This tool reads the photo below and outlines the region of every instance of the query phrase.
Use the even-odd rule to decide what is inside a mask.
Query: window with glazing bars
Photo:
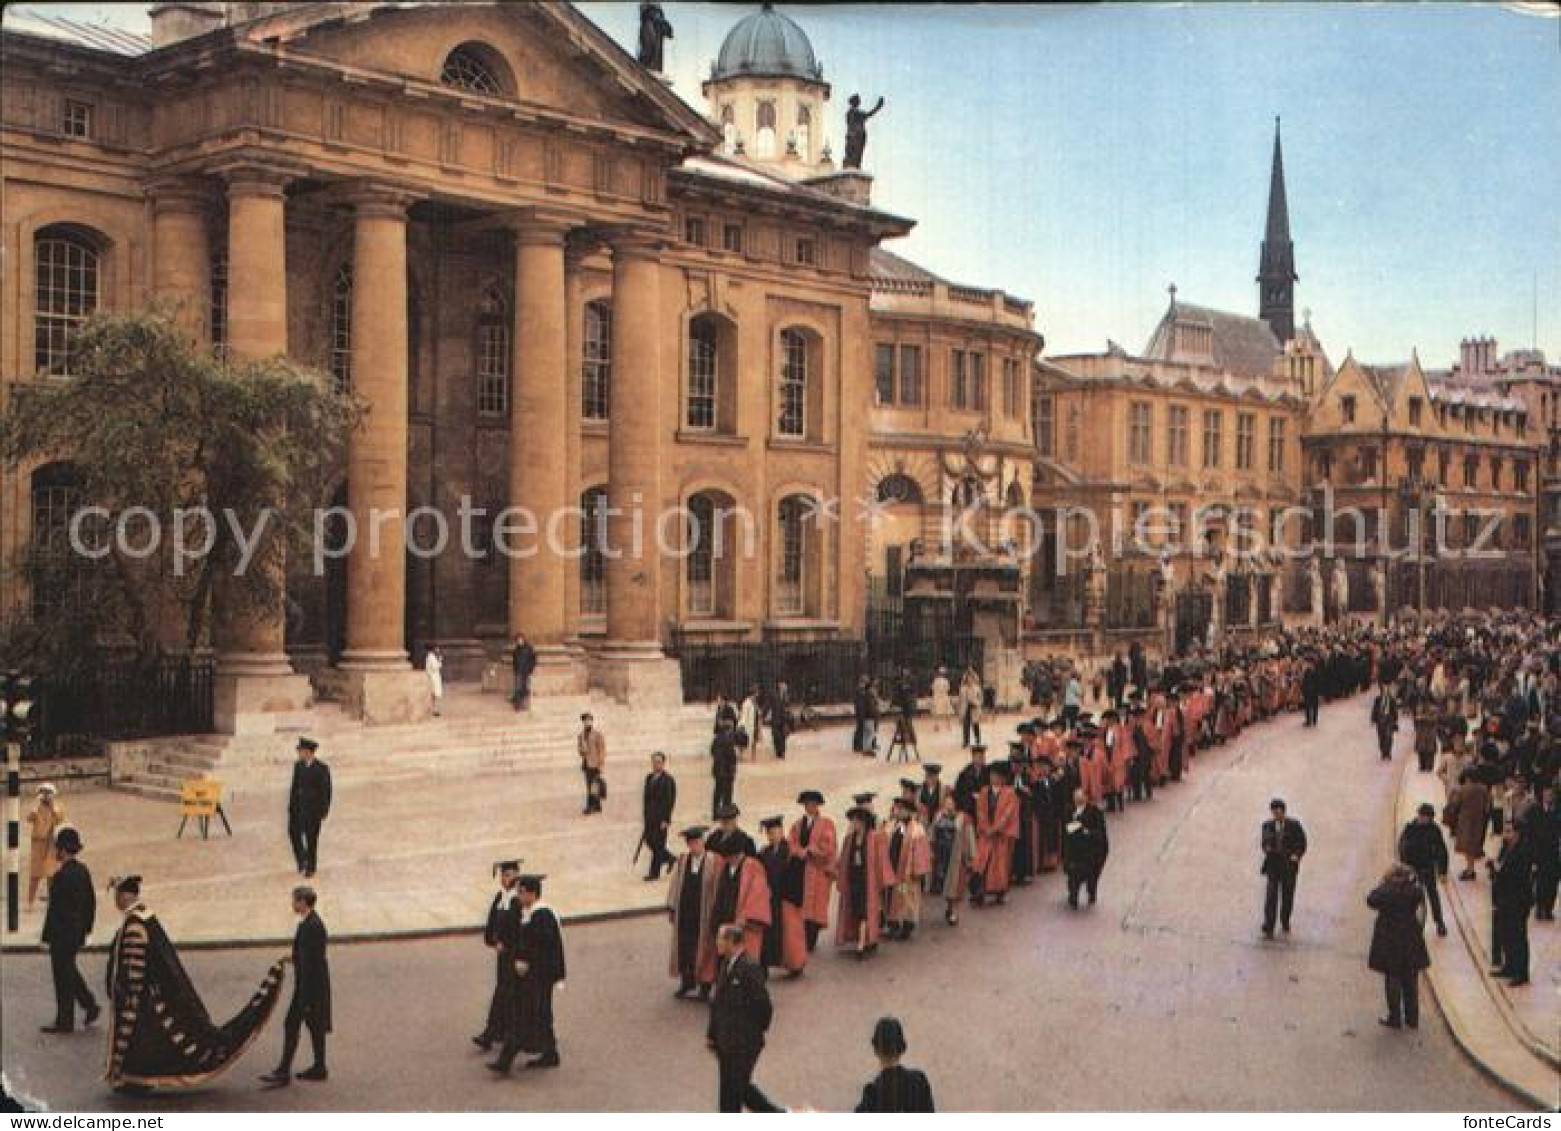
[[[693,616],[713,616],[716,610],[715,591],[715,507],[709,495],[694,495],[688,502],[687,527],[687,549],[688,613]]]
[[[782,368],[780,386],[781,401],[778,431],[783,436],[800,437],[805,435],[806,417],[805,413],[808,373],[808,353],[806,337],[800,331],[788,330],[782,333]]]
[[[352,274],[349,266],[344,265],[338,271],[333,282],[330,327],[330,343],[328,367],[336,388],[340,392],[350,391],[352,382],[352,349],[351,332],[352,310]]]
[[[805,533],[804,526],[807,501],[803,496],[791,496],[781,501],[779,509],[780,557],[775,608],[780,615],[800,615],[804,610]]]
[[[99,258],[96,249],[80,237],[67,234],[41,237],[35,243],[35,369],[45,373],[63,375],[70,373],[70,353],[75,338],[81,327],[97,309],[99,288]]]
[[[596,300],[585,306],[582,387],[582,416],[588,420],[607,420],[610,408],[611,361],[611,309],[608,303]]]
[[[605,569],[606,557],[606,489],[597,486],[585,492],[581,501],[581,525],[580,592],[581,612],[585,615],[603,615],[606,610]]]
[[[718,368],[718,344],[716,327],[707,319],[694,321],[690,329],[688,391],[686,426],[692,430],[706,431],[714,429],[716,422],[716,399]]]
[[[509,411],[511,358],[509,309],[504,296],[496,290],[490,290],[484,298],[479,319],[478,364],[478,406],[480,414],[492,416],[504,415]]]

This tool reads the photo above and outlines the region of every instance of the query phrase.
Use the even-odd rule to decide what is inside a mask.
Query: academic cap
[[[1287,809],[1285,801],[1281,798],[1276,797],[1276,798],[1271,799],[1269,809]]]
[[[868,806],[874,799],[877,793],[869,791],[855,794],[853,796],[853,801],[859,806]]]
[[[909,790],[915,790],[920,786],[914,779],[903,778],[898,782],[902,791]]]
[[[511,859],[493,863],[492,871],[494,875],[507,871],[513,871],[518,872],[522,861],[519,859]]]
[[[115,877],[110,880],[110,886],[116,894],[139,894],[141,890],[142,877],[138,875],[128,875],[121,877]]]
[[[928,762],[923,765],[924,773],[928,776],[935,776],[940,774],[942,769],[941,764]]]
[[[822,805],[825,800],[824,795],[819,791],[815,789],[809,789],[801,792],[797,798],[797,804],[804,804],[812,803]]]
[[[695,825],[683,829],[680,835],[684,840],[692,840],[703,839],[708,831],[707,826]]]
[[[546,878],[545,874],[525,874],[518,877],[516,881],[517,888],[540,895],[542,890],[542,881]]]
[[[846,815],[848,820],[860,820],[870,828],[875,824],[875,815],[869,810],[860,806],[855,806],[848,810]]]
[[[714,813],[717,820],[736,820],[740,815],[740,810],[736,805],[728,803],[723,805]]]
[[[1417,812],[1421,815],[1434,816],[1436,812],[1435,807],[1429,803],[1422,803],[1418,808]]]
[[[318,749],[318,742],[311,738],[302,735],[298,740],[296,745],[298,749],[304,749],[314,751]]]

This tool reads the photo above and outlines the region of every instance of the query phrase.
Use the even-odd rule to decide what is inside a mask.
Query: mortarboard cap
[[[318,749],[318,742],[315,740],[306,736],[300,736],[297,741],[296,748],[314,751]]]
[[[819,791],[815,789],[807,789],[798,794],[797,801],[798,804],[806,804],[810,803],[822,805],[825,800],[824,795]]]
[[[911,790],[915,790],[919,787],[919,783],[912,779],[903,778],[898,782],[902,791]]]
[[[540,895],[542,888],[542,881],[546,878],[545,874],[524,874],[517,878],[515,886],[519,889],[529,891]]]
[[[1287,808],[1285,801],[1281,798],[1276,797],[1271,799],[1269,807],[1271,810],[1275,809],[1279,809],[1283,810]]]
[[[729,803],[723,805],[716,810],[715,815],[716,819],[721,821],[730,820],[736,820],[740,815],[740,810],[736,805]]]
[[[853,801],[859,806],[868,806],[874,799],[877,793],[869,791],[867,792],[857,793],[853,795]]]
[[[989,771],[991,774],[1001,776],[1007,778],[1011,778],[1013,774],[1013,770],[1009,761],[1005,760],[999,760],[990,764]]]
[[[115,877],[110,880],[110,887],[117,894],[140,894],[142,878],[139,874],[120,877]]]
[[[767,830],[773,828],[777,829],[783,827],[784,822],[784,818],[780,816],[772,816],[761,820],[760,823],[761,828]]]
[[[508,871],[519,871],[521,859],[511,859],[493,863],[492,872],[495,875]]]
[[[923,769],[926,776],[935,776],[941,773],[942,767],[940,763],[924,763]]]
[[[682,830],[680,834],[684,840],[695,840],[702,839],[708,831],[707,826],[697,825],[693,825]]]

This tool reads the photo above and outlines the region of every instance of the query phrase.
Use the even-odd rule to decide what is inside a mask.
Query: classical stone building
[[[372,721],[416,718],[427,702],[408,660],[433,641],[444,645],[452,674],[474,676],[521,631],[541,650],[538,691],[597,688],[654,701],[678,690],[665,650],[681,641],[810,640],[861,635],[869,574],[890,571],[902,538],[827,509],[916,482],[927,506],[941,506],[966,433],[981,428],[980,480],[993,499],[1028,486],[1027,366],[1040,344],[1029,305],[997,292],[955,287],[877,249],[913,223],[871,207],[868,174],[835,171],[824,143],[830,91],[804,32],[768,4],[739,21],[715,61],[700,114],[568,3],[426,5],[155,3],[152,39],[8,12],[3,41],[4,383],[68,377],[71,332],[92,311],[168,303],[191,335],[237,358],[285,353],[326,370],[370,409],[352,440],[338,498],[363,525],[370,512],[473,511],[479,555],[352,554],[322,577],[292,568],[286,610],[245,624],[217,614],[218,724],[243,729],[326,693]],[[10,555],[57,536],[74,500],[70,466],[65,461],[6,478],[0,549]],[[570,553],[505,557],[503,508],[552,517]],[[650,547],[659,515],[676,554],[609,552],[632,543],[634,514]],[[880,358],[893,350],[893,393],[885,404]]]

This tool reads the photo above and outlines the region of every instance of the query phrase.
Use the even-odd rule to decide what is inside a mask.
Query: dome
[[[712,81],[744,76],[791,77],[813,82],[822,82],[822,72],[808,37],[794,21],[774,10],[771,4],[765,3],[760,10],[742,19],[725,38],[711,76]]]

